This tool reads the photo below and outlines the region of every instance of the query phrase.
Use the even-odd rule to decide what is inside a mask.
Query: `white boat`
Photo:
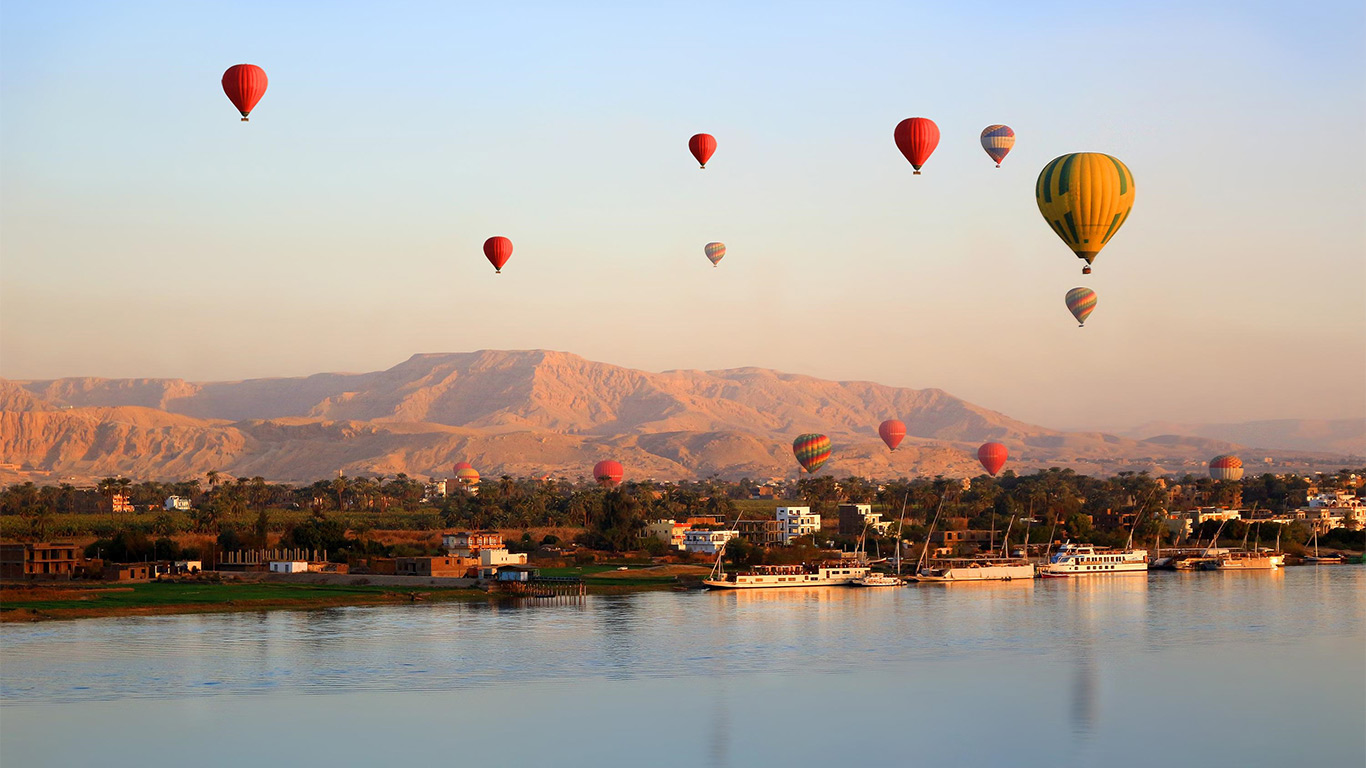
[[[1278,553],[1257,551],[1233,550],[1221,555],[1208,565],[1201,565],[1205,570],[1274,570],[1284,565],[1285,555]]]
[[[738,589],[841,586],[850,585],[870,574],[870,567],[851,563],[828,562],[817,565],[752,565],[749,570],[726,573],[720,571],[702,582],[711,589]]]
[[[1125,573],[1146,572],[1148,568],[1147,551],[1142,549],[1130,549],[1116,550],[1097,548],[1089,544],[1077,544],[1065,543],[1039,570],[1042,575],[1051,576],[1064,575],[1071,576],[1113,573]]]
[[[850,582],[853,586],[864,587],[883,587],[902,586],[904,582],[901,578],[885,574],[873,572],[870,572],[865,576]]]
[[[957,558],[935,560],[920,568],[916,575],[912,577],[916,582],[939,583],[981,581],[999,581],[1023,579],[1033,580],[1035,573],[1034,565],[1027,560],[1008,558]]]

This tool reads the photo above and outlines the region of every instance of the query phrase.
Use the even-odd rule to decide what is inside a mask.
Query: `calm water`
[[[9,766],[144,765],[173,759],[188,764],[389,765],[412,759],[528,765],[736,766],[862,764],[945,766],[1267,766],[1305,763],[1362,768],[1366,759],[1366,567],[1336,566],[1247,574],[1162,574],[877,590],[836,589],[734,593],[657,593],[591,598],[577,604],[436,605],[75,621],[0,627],[0,763]]]

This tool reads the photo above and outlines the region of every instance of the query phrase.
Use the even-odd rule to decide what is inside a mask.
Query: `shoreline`
[[[373,606],[455,602],[497,602],[510,599],[541,600],[492,592],[472,585],[432,585],[430,579],[420,579],[411,584],[352,584],[310,581],[287,581],[282,579],[222,582],[198,581],[126,583],[74,582],[14,583],[0,584],[0,624],[45,622],[98,618],[283,610],[307,610],[359,606]],[[587,595],[607,595],[672,589],[675,580],[641,580],[618,584],[594,580],[585,584]]]

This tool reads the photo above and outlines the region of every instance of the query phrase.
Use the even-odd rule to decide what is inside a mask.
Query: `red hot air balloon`
[[[512,243],[507,237],[495,236],[486,240],[483,246],[484,253],[489,261],[495,268],[497,274],[501,274],[501,269],[509,259],[513,250]]]
[[[468,486],[477,485],[480,480],[480,474],[467,462],[462,461],[455,464],[453,468],[457,481],[462,485]]]
[[[881,438],[890,450],[895,450],[903,439],[906,433],[906,429],[905,425],[902,421],[894,419],[890,419],[882,422],[879,426],[878,431]]]
[[[622,481],[624,474],[624,468],[619,462],[612,460],[605,460],[599,462],[594,466],[593,475],[596,481],[601,485],[608,488],[616,486]]]
[[[717,146],[716,139],[709,134],[702,133],[692,136],[689,140],[689,149],[700,165],[704,169],[707,163],[715,151]]]
[[[919,175],[921,169],[937,146],[940,136],[938,127],[931,119],[913,116],[902,121],[895,127],[894,138],[898,148],[915,169],[914,174]]]
[[[248,122],[250,113],[265,93],[267,86],[267,76],[263,69],[258,66],[249,64],[239,64],[226,69],[221,81],[224,92],[242,116],[241,121]]]
[[[995,477],[1006,462],[1008,455],[1007,447],[1002,444],[995,442],[988,442],[979,447],[978,454],[979,461],[990,475]]]

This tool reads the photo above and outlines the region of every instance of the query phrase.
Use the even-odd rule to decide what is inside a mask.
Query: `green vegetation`
[[[409,602],[414,589],[364,585],[294,584],[271,582],[232,583],[194,582],[153,582],[145,584],[85,586],[66,584],[45,584],[33,591],[31,600],[26,590],[5,590],[0,605],[0,614],[12,615],[16,612],[34,612],[82,615],[102,615],[147,609],[151,612],[169,612],[194,608],[223,609],[245,609],[279,607],[300,608],[383,602]],[[424,599],[484,599],[484,594],[476,590],[422,586],[420,592]]]

